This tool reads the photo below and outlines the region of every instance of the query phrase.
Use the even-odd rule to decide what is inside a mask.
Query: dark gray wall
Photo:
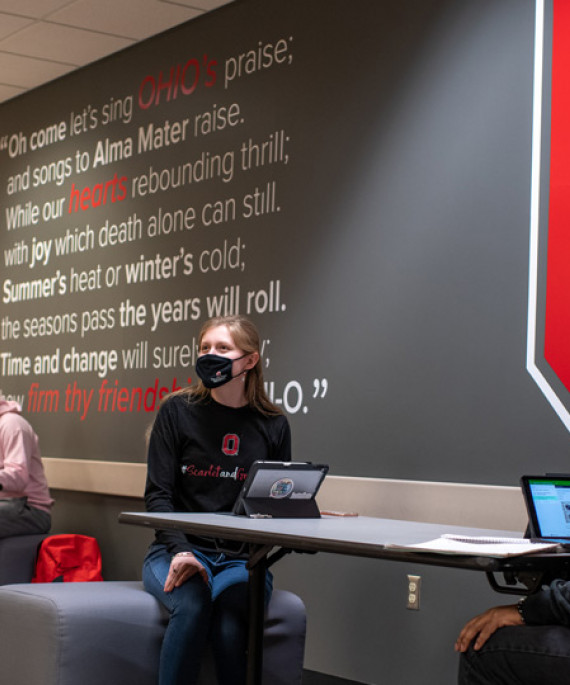
[[[25,326],[27,319],[68,314],[77,317],[77,333],[27,335],[4,325],[1,348],[6,355],[50,360],[43,373],[11,373],[5,356],[1,382],[5,391],[21,398],[38,429],[46,455],[133,461],[145,460],[142,435],[153,414],[155,395],[192,378],[191,356],[173,367],[156,368],[154,350],[192,344],[212,298],[227,294],[246,312],[249,291],[257,297],[258,311],[252,312],[265,340],[266,376],[273,394],[290,412],[296,457],[329,461],[333,473],[358,475],[514,484],[522,471],[566,469],[568,434],[525,370],[534,3],[511,0],[455,3],[448,0],[361,2],[353,13],[332,2],[242,1],[134,47],[3,105],[0,161],[4,255],[2,320]],[[169,171],[217,155],[234,164],[217,176],[163,191],[133,191],[134,178]],[[8,210],[28,202],[38,206],[64,199],[62,217],[26,226],[8,225]],[[176,275],[167,270],[150,282],[127,283],[127,264],[181,256]],[[188,119],[185,139],[145,151],[138,148],[141,132]],[[72,352],[117,354],[116,370],[64,371],[64,356]],[[156,214],[195,209],[194,227],[159,237],[148,237]],[[195,134],[196,115],[234,105],[235,117],[223,130]],[[55,240],[88,228],[95,234],[93,248],[65,256],[55,256]],[[130,220],[142,233],[124,244],[98,246],[101,227]],[[25,301],[12,285],[53,278],[57,288],[53,295]],[[272,142],[273,155],[255,168],[242,164],[241,147]],[[225,270],[201,272],[200,256],[224,247],[233,247]],[[33,134],[63,121],[65,139],[33,151]],[[107,141],[123,141],[124,159],[96,164],[97,149]],[[202,208],[218,202],[235,211],[218,224],[204,225]],[[47,167],[68,159],[67,177],[32,187]],[[48,264],[32,264],[33,241],[53,241]],[[125,368],[126,356],[138,346],[149,353],[134,369]],[[152,308],[174,303],[169,319],[153,326]],[[71,292],[74,270],[86,273],[82,292]],[[137,389],[146,395],[147,411],[129,405]],[[241,76],[230,81],[227,75],[241,54]],[[31,188],[9,194],[10,182],[26,186],[29,169]],[[112,181],[115,189],[103,203],[100,186]],[[172,70],[173,88],[153,91],[152,83],[168,82]],[[109,123],[104,113],[119,102],[124,105]],[[92,313],[112,309],[111,326]],[[114,267],[120,269],[117,285],[104,284]],[[73,390],[93,395],[87,410]],[[90,160],[85,172],[77,173],[77,155]],[[86,188],[96,197],[80,202],[76,191]],[[255,191],[266,195],[251,217]],[[122,393],[116,406],[107,390]],[[98,330],[80,331],[84,319]],[[193,300],[182,313],[176,303]],[[19,138],[28,146],[16,155]],[[152,93],[159,93],[159,103],[150,105]],[[8,254],[22,264],[8,265]]]

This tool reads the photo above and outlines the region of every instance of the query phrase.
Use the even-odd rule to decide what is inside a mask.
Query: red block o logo
[[[235,434],[225,434],[222,445],[222,452],[227,456],[235,456],[238,454],[240,441],[239,437]]]

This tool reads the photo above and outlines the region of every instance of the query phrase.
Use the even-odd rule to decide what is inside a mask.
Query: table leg
[[[249,622],[247,676],[246,681],[247,685],[262,685],[264,619],[265,609],[265,581],[267,566],[267,554],[256,555],[256,559],[252,562],[254,548],[259,551],[259,547],[251,545],[250,550],[249,579]]]

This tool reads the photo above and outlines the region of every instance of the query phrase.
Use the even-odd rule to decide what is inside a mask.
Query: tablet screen
[[[311,499],[317,491],[323,478],[323,472],[319,469],[308,470],[292,467],[287,468],[267,469],[262,468],[256,471],[247,491],[247,497],[261,497],[301,499]]]
[[[522,481],[523,492],[528,511],[532,537],[544,538],[570,538],[570,475],[566,476],[523,476]]]
[[[267,511],[272,511],[274,516],[279,510],[283,514],[293,515],[297,511],[307,513],[310,504],[316,513],[317,509],[314,499],[324,478],[328,471],[328,465],[314,464],[307,462],[269,462],[255,461],[251,468],[248,477],[236,502],[233,510],[233,514],[244,514],[246,507],[246,502],[251,502],[255,500],[257,509],[262,512],[265,508],[261,501],[266,501]],[[301,502],[306,502],[307,506],[301,508]],[[298,503],[297,507],[293,507],[293,501]],[[290,507],[285,504],[291,502]],[[286,512],[283,507],[288,507]]]

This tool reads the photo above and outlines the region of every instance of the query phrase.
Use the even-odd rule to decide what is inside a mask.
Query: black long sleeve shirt
[[[560,580],[555,580],[548,587],[544,587],[538,592],[529,596],[523,604],[522,607],[523,616],[526,624],[531,625],[557,625],[570,626],[570,581]]]
[[[269,417],[249,407],[233,408],[218,403],[211,399],[200,401],[192,400],[183,395],[170,397],[160,408],[149,441],[147,478],[145,492],[145,505],[148,512],[230,512],[254,460],[288,461],[291,459],[291,438],[289,425],[285,415]],[[169,552],[190,551],[193,547],[212,548],[212,542],[176,531],[156,531],[156,541],[166,545]]]

